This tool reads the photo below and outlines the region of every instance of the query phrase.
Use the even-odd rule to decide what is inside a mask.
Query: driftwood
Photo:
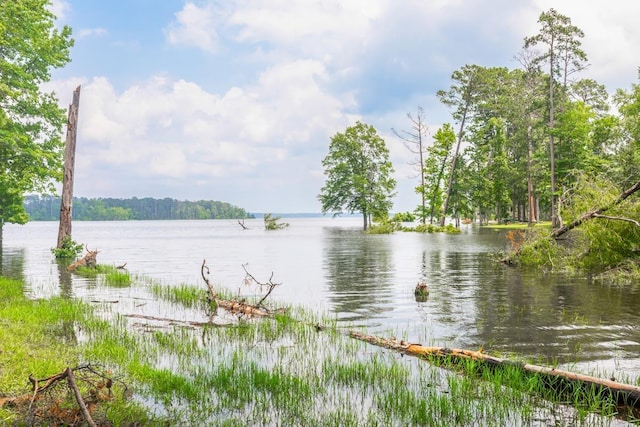
[[[208,278],[210,271],[204,259],[201,268],[201,275],[208,288],[209,292],[208,300],[215,302],[219,306],[231,312],[246,315],[251,315],[261,317],[272,315],[275,313],[282,312],[279,310],[273,311],[259,305],[264,301],[264,298],[260,300],[259,304],[254,305],[247,303],[243,300],[228,300],[219,298]],[[272,283],[270,279],[271,289],[270,287],[269,294],[274,286],[280,285]],[[265,285],[260,283],[256,281],[259,285]]]
[[[85,247],[87,253],[83,257],[67,267],[67,270],[73,272],[79,267],[83,266],[93,268],[95,268],[97,264],[97,255],[99,252],[97,249],[92,251]]]
[[[472,360],[480,362],[489,368],[510,367],[515,367],[529,374],[536,374],[548,379],[551,387],[558,387],[565,383],[570,383],[585,387],[590,387],[601,396],[609,396],[620,406],[637,413],[640,409],[640,387],[567,371],[508,360],[491,356],[479,351],[431,346],[409,343],[403,340],[387,339],[351,331],[347,334],[353,338],[410,355],[426,358],[431,357],[455,361]]]

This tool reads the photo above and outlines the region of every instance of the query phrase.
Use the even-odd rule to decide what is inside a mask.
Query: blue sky
[[[45,89],[55,91],[64,109],[69,105],[74,87],[82,85],[76,160],[75,196],[92,197],[168,197],[184,200],[212,199],[228,202],[254,212],[320,212],[317,196],[325,181],[321,164],[332,136],[359,120],[374,125],[389,147],[398,185],[393,211],[413,210],[420,200],[413,190],[418,181],[410,164],[412,156],[390,129],[411,129],[406,113],[416,114],[418,106],[422,107],[432,135],[442,123],[452,121],[449,110],[438,102],[434,93],[451,85],[450,74],[465,64],[518,67],[513,58],[522,47],[523,38],[538,32],[537,16],[553,6],[586,33],[582,43],[592,65],[578,77],[595,78],[612,92],[636,82],[640,56],[639,2],[584,0],[424,0],[198,0],[54,0],[51,7],[61,23],[72,27],[76,42],[71,54],[72,62],[56,72]]]

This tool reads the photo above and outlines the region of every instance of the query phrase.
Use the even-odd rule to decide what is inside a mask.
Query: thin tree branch
[[[628,218],[622,217],[611,216],[598,214],[594,214],[593,217],[598,218],[621,221],[632,223],[639,227],[640,227],[640,222],[636,220]]]

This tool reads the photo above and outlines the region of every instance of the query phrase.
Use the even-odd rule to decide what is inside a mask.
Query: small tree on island
[[[327,180],[318,197],[322,205],[322,213],[332,212],[334,216],[342,214],[343,210],[350,213],[361,212],[363,216],[363,226],[365,230],[370,226],[372,217],[379,218],[386,218],[392,206],[391,198],[395,195],[396,181],[390,176],[394,171],[389,158],[389,152],[384,141],[373,126],[362,123],[358,121],[355,126],[347,128],[344,133],[338,133],[332,137],[328,154],[322,162]]]
[[[289,226],[289,223],[283,222],[279,222],[281,218],[282,217],[271,216],[273,215],[269,213],[265,213],[264,218],[265,230],[277,230],[285,228]]]

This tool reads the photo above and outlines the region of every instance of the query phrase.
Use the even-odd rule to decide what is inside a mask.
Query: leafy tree
[[[587,56],[581,48],[580,38],[584,37],[584,33],[577,27],[571,24],[571,19],[552,8],[547,12],[541,14],[538,21],[541,25],[540,31],[537,35],[525,38],[524,45],[525,49],[539,45],[543,45],[547,48],[533,61],[538,64],[548,63],[549,92],[548,96],[549,114],[549,127],[550,131],[549,144],[551,191],[550,197],[552,226],[556,227],[560,225],[557,217],[556,204],[555,136],[553,132],[555,125],[556,100],[555,95],[556,78],[562,79],[563,86],[566,90],[569,75],[585,67]]]
[[[633,83],[630,90],[625,90],[619,89],[614,96],[614,102],[620,113],[620,147],[616,156],[616,161],[617,167],[614,173],[618,182],[633,181],[640,179],[640,83]],[[638,73],[638,79],[640,82],[640,67]]]
[[[437,211],[441,213],[443,201],[443,193],[442,183],[445,175],[448,162],[449,154],[456,140],[456,136],[453,128],[450,124],[446,123],[435,132],[433,144],[427,148],[427,155],[424,162],[424,171],[425,181],[424,188],[417,188],[416,190],[428,196],[428,200],[430,224],[432,224]],[[424,215],[427,212],[418,212]]]
[[[452,188],[454,184],[454,175],[465,130],[465,125],[468,119],[473,115],[477,95],[481,82],[481,73],[483,68],[477,65],[464,65],[461,70],[455,71],[452,75],[452,79],[454,83],[448,91],[441,90],[436,93],[442,103],[450,107],[454,108],[453,117],[459,124],[456,148],[451,163],[449,178],[441,219],[439,225],[444,226],[450,203]]]
[[[363,226],[365,231],[371,223],[371,217],[386,218],[392,206],[391,198],[394,194],[396,182],[391,176],[393,169],[385,142],[377,133],[374,127],[358,121],[355,126],[348,127],[344,133],[338,133],[332,137],[328,154],[322,161],[327,179],[318,197],[321,203],[323,213],[333,212],[334,216],[341,214],[344,209],[350,213],[361,212],[363,216]]]
[[[2,0],[0,6],[0,187],[0,238],[2,223],[7,222],[24,223],[27,219],[23,206],[24,193],[48,190],[53,191],[52,182],[60,179],[62,171],[63,144],[60,137],[65,118],[64,110],[59,109],[54,94],[41,92],[41,85],[50,80],[52,69],[61,67],[70,61],[69,50],[73,43],[70,28],[66,26],[59,30],[54,25],[55,17],[48,9],[48,0]]]

